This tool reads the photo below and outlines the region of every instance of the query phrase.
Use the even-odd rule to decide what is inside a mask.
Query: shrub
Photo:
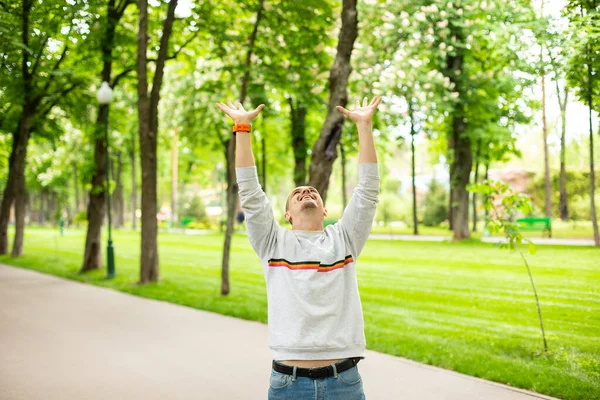
[[[448,207],[449,206],[448,193],[444,187],[434,179],[430,182],[429,190],[424,201],[424,205],[423,224],[426,226],[438,226],[447,219],[449,214]]]

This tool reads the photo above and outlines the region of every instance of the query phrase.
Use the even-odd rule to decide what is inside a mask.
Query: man
[[[375,96],[369,104],[366,97],[352,112],[338,105],[338,110],[357,124],[359,139],[359,183],[340,221],[324,229],[324,221],[327,211],[317,190],[309,186],[302,186],[293,190],[287,199],[285,217],[292,226],[292,230],[284,229],[275,221],[270,204],[259,184],[251,146],[251,123],[265,105],[261,105],[252,111],[245,111],[241,104],[216,105],[235,121],[234,130],[236,136],[236,172],[242,208],[245,214],[248,238],[261,260],[267,288],[268,304],[269,342],[273,357],[273,368],[270,380],[269,399],[337,399],[352,400],[365,398],[361,377],[356,366],[359,360],[364,357],[365,344],[363,316],[356,278],[356,261],[365,244],[371,229],[378,201],[379,175],[372,131],[372,117],[382,98]]]

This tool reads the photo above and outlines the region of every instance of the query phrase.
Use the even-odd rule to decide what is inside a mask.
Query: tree
[[[98,109],[94,135],[94,171],[91,181],[91,187],[87,211],[87,218],[88,222],[83,261],[80,271],[81,273],[101,268],[102,262],[101,230],[106,211],[106,197],[110,189],[106,185],[106,156],[106,144],[104,136],[104,128],[109,122],[109,104],[99,104]],[[113,90],[123,75],[119,74],[113,79],[112,74],[117,27],[127,8],[134,1],[130,0],[109,0],[106,11],[105,29],[101,43],[102,64],[101,81],[110,83]]]
[[[561,220],[565,220],[569,219],[567,188],[566,153],[566,111],[570,89],[566,82],[566,70],[568,55],[570,48],[569,44],[573,38],[571,32],[567,29],[562,28],[561,20],[555,19],[549,19],[548,27],[542,32],[541,37],[547,44],[547,54],[549,58],[549,62],[547,65],[553,75],[552,78],[555,83],[557,99],[560,111],[561,117],[560,153],[559,200],[559,212]]]
[[[38,4],[31,0],[22,1],[1,7],[2,19],[12,25],[7,29],[3,29],[3,35],[8,39],[4,42],[7,58],[2,59],[7,68],[2,68],[2,79],[8,101],[8,114],[16,116],[12,130],[13,141],[9,161],[9,171],[0,209],[0,254],[6,254],[8,250],[8,224],[11,206],[15,203],[15,234],[11,256],[20,256],[23,250],[26,204],[25,172],[27,149],[32,133],[40,130],[44,120],[59,103],[81,83],[63,68],[71,46],[78,40],[72,38],[80,34],[81,27],[75,25],[73,21],[80,15],[84,6],[78,2],[68,5],[46,2]],[[20,40],[14,35],[20,33]],[[19,20],[13,17],[19,15]]]
[[[545,81],[546,75],[546,71],[542,68],[541,76],[542,98],[542,120],[543,138],[544,160],[545,193],[545,214],[547,217],[551,217],[551,185],[550,181],[549,158],[547,138],[548,134],[546,110],[546,86]],[[543,42],[540,49],[540,63],[543,63],[544,45]],[[544,5],[544,0],[541,0],[541,9],[540,13],[543,19]]]
[[[158,106],[160,98],[160,91],[164,74],[164,69],[168,54],[169,40],[171,36],[177,2],[177,0],[169,0],[167,14],[164,23],[156,63],[151,92],[148,94],[147,52],[148,40],[148,0],[139,0],[139,9],[138,53],[137,62],[138,81],[137,85],[138,99],[138,128],[140,144],[140,153],[142,173],[142,214],[141,219],[142,231],[140,269],[140,283],[144,284],[159,280],[157,229],[157,151],[158,121]]]
[[[222,264],[221,295],[228,295],[230,290],[229,279],[229,268],[231,241],[233,232],[238,200],[238,186],[235,177],[235,148],[236,142],[231,137],[225,140],[226,146],[226,162],[227,180],[228,184],[227,189],[227,218]],[[257,7],[256,16],[252,32],[249,36],[244,68],[245,71],[242,77],[241,82],[239,96],[239,103],[243,104],[246,97],[249,82],[251,61],[258,30],[264,10],[264,0],[260,0]]]
[[[589,187],[590,195],[590,216],[593,224],[595,246],[600,246],[600,236],[597,222],[595,200],[595,180],[593,135],[592,114],[595,107],[600,109],[600,81],[594,78],[600,71],[600,14],[597,2],[593,0],[569,0],[564,12],[570,21],[570,28],[573,33],[573,50],[568,62],[567,80],[574,89],[574,94],[589,107],[589,123],[590,183]]]
[[[309,184],[318,190],[324,202],[326,201],[328,186],[333,164],[337,156],[337,146],[342,133],[343,115],[334,108],[339,105],[343,107],[347,105],[347,90],[348,80],[352,69],[350,61],[355,41],[358,35],[358,21],[356,5],[357,0],[343,0],[343,5],[341,18],[342,22],[338,43],[336,57],[330,73],[329,82],[330,94],[326,119],[321,129],[319,138],[313,147],[310,168]]]

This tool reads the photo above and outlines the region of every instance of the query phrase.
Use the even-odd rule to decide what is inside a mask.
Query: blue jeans
[[[317,379],[306,377],[296,377],[272,370],[268,395],[269,400],[357,400],[365,400],[362,381],[357,366],[354,367],[340,373],[336,373],[336,376]]]

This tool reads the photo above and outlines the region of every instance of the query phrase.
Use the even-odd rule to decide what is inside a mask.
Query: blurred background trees
[[[9,253],[8,226],[15,225],[11,254],[20,256],[27,224],[86,223],[88,242],[82,253],[82,271],[103,265],[100,236],[106,213],[106,191],[111,193],[114,227],[141,229],[148,258],[141,282],[158,279],[159,258],[155,251],[160,229],[225,227],[222,294],[228,293],[229,252],[238,206],[232,159],[231,124],[213,107],[217,101],[242,101],[248,108],[263,103],[267,106],[253,126],[254,151],[261,181],[280,219],[289,189],[308,182],[320,188],[332,218],[339,218],[356,182],[358,143],[354,127],[332,109],[335,104],[350,105],[363,96],[381,95],[385,98],[374,123],[383,181],[377,222],[388,229],[417,234],[419,224],[449,229],[456,240],[467,238],[482,227],[484,212],[476,195],[467,193],[466,185],[488,178],[501,179],[533,197],[537,215],[544,215],[549,201],[551,217],[592,225],[591,235],[598,239],[595,208],[597,178],[593,167],[598,155],[598,111],[600,107],[598,5],[584,0],[536,2],[510,1],[339,0],[288,2],[281,0],[222,1],[217,3],[157,0],[148,2],[146,60],[136,59],[142,48],[137,42],[141,4],[127,0],[107,0],[98,2],[22,0],[0,3],[0,188],[0,253]],[[94,94],[104,80],[115,89],[111,106],[99,106]],[[148,72],[147,88],[148,105],[138,84],[143,65]],[[111,184],[105,187],[105,157],[111,166]],[[108,155],[102,133],[106,122],[110,128]],[[546,140],[543,134],[542,104],[546,107]],[[548,175],[545,179],[545,145],[548,149]],[[173,28],[167,39],[167,15]]]

